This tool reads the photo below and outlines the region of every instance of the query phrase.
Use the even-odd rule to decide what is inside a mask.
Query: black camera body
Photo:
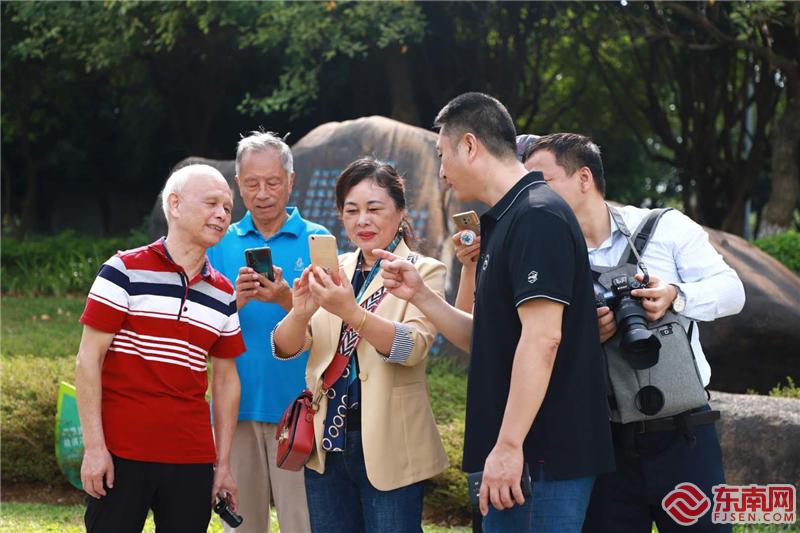
[[[595,300],[597,308],[607,306],[614,312],[617,329],[621,336],[620,343],[621,348],[632,368],[637,369],[645,369],[654,366],[658,361],[659,352],[661,345],[660,339],[649,330],[643,306],[640,298],[631,295],[631,291],[646,288],[646,284],[626,275],[622,275],[611,279],[611,289],[600,292],[595,295]]]
[[[214,512],[218,514],[223,521],[231,527],[236,528],[243,523],[243,518],[231,509],[227,498],[218,497],[217,502],[213,508]]]

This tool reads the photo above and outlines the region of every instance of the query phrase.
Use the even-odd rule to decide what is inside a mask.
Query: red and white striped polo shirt
[[[201,273],[189,281],[183,269],[170,259],[162,239],[148,246],[121,252],[104,263],[90,291],[81,320],[83,324],[115,335],[104,361],[102,371],[102,420],[107,448],[113,455],[132,460],[169,463],[214,463],[216,458],[211,428],[209,406],[204,397],[208,386],[207,357],[235,358],[245,350],[236,310],[235,295],[231,283],[206,262]]]

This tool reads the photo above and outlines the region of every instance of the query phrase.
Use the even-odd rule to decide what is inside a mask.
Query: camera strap
[[[644,275],[643,283],[647,285],[649,281],[649,274],[646,267],[641,259],[641,255],[649,242],[660,219],[664,214],[673,208],[661,208],[651,210],[637,229],[635,236],[632,235],[618,209],[610,205],[606,204],[610,214],[620,230],[626,238],[628,245],[622,256],[621,262],[637,265]]]

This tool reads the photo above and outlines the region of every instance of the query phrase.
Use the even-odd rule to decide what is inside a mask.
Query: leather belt
[[[658,432],[674,431],[679,429],[679,423],[677,419],[685,416],[688,426],[692,427],[712,423],[720,419],[720,412],[713,410],[694,413],[681,414],[670,417],[648,420],[632,422],[627,424],[616,424],[621,427],[632,427],[634,433],[639,434]]]

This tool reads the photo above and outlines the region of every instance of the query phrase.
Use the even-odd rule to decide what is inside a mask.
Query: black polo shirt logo
[[[538,280],[538,272],[536,271],[531,271],[528,275],[527,277],[528,283],[533,284]]]

